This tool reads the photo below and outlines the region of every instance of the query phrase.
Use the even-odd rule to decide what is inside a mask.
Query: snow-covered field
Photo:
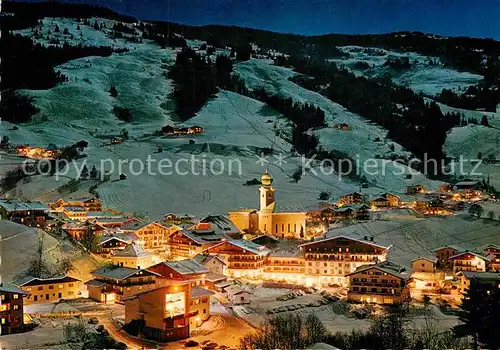
[[[426,94],[433,95],[440,93],[442,89],[450,89],[456,92],[465,91],[467,87],[477,84],[482,78],[482,76],[466,72],[459,72],[455,70],[443,67],[440,63],[438,58],[426,56],[420,54],[409,52],[402,53],[376,48],[368,48],[356,46],[343,46],[338,48],[345,53],[349,54],[349,58],[336,58],[330,60],[337,64],[341,64],[357,75],[369,77],[380,77],[387,76],[391,78],[394,83],[408,87],[417,92],[422,92]],[[411,65],[411,69],[407,70],[398,71],[384,65],[389,57],[399,58],[400,57],[408,57]],[[365,62],[371,67],[367,69],[360,69],[355,66],[358,61]],[[429,65],[430,61],[437,62],[437,65]]]

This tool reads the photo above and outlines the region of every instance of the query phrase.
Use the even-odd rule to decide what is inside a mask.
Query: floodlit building
[[[111,255],[121,250],[125,249],[126,246],[133,243],[138,243],[139,239],[136,235],[132,234],[124,233],[113,233],[111,234],[105,234],[98,236],[99,240],[98,249],[98,253],[104,255]]]
[[[264,262],[270,250],[263,246],[258,245],[250,241],[244,240],[225,240],[206,249],[205,253],[212,255],[216,255],[222,259],[226,265],[226,272],[229,277],[236,278],[242,277],[253,278],[261,278],[264,267]]]
[[[373,237],[366,236],[362,239],[340,235],[342,236],[330,237],[306,243],[299,246],[306,263],[305,267],[306,269],[304,277],[306,285],[321,285],[336,284],[341,286],[349,284],[346,276],[362,265],[379,263],[387,260],[388,252],[392,245],[383,244],[375,241]]]
[[[146,249],[158,249],[166,247],[169,234],[173,232],[171,229],[166,227],[158,222],[133,222],[125,225],[121,227],[121,230],[126,233],[131,233],[136,235],[140,239],[139,243],[143,245]]]
[[[439,247],[434,250],[435,255],[438,260],[437,265],[440,267],[445,267],[452,264],[451,263],[450,258],[455,255],[462,251],[463,249],[454,245],[448,245],[440,247]]]
[[[146,269],[142,269],[126,267],[114,265],[106,265],[92,272],[94,278],[84,283],[87,287],[90,298],[99,302],[107,303],[122,302],[123,299],[133,295],[156,287],[156,280],[159,275]]]
[[[412,260],[412,288],[419,290],[426,290],[431,291],[435,290],[439,288],[443,285],[445,278],[445,271],[438,271],[437,269],[438,257],[418,257]]]
[[[355,302],[364,302],[382,304],[394,304],[401,303],[410,299],[410,286],[411,278],[409,273],[402,267],[388,261],[384,261],[373,265],[366,265],[358,267],[355,271],[347,275],[349,279],[348,301]]]
[[[33,226],[40,227],[44,226],[46,221],[49,217],[49,207],[41,202],[25,202],[14,199],[2,199],[0,202],[0,219],[4,219],[28,226]]]
[[[370,205],[373,207],[380,208],[395,207],[399,207],[401,203],[401,198],[398,196],[394,194],[389,193],[385,193],[370,201]]]
[[[150,267],[149,270],[158,274],[157,281],[159,285],[182,284],[189,284],[193,286],[203,286],[205,283],[205,277],[210,271],[204,266],[194,259],[186,259],[186,260],[162,262]]]
[[[470,285],[473,280],[475,280],[485,286],[489,286],[491,288],[500,288],[500,273],[488,272],[461,271],[456,274],[460,281],[458,289],[463,294],[466,290],[470,288]]]
[[[252,209],[248,209],[229,212],[229,217],[233,223],[237,226],[239,230],[252,233],[257,231],[261,233],[268,233],[280,238],[304,238],[306,235],[306,212],[276,212],[275,190],[272,186],[273,178],[266,172],[261,178],[261,185],[259,189],[260,209],[256,212]]]
[[[191,259],[209,247],[218,243],[227,237],[216,232],[210,223],[199,223],[185,230],[176,230],[169,235],[167,241],[170,254],[174,260]]]
[[[199,286],[191,287],[190,300],[190,313],[193,317],[190,317],[190,330],[198,327],[210,317],[210,297],[216,293]]]
[[[227,299],[234,305],[248,304],[250,301],[250,293],[246,290],[245,290],[238,286],[233,284],[233,285],[228,286],[224,289]]]
[[[89,230],[95,235],[100,236],[105,233],[105,228],[98,224],[91,222],[72,221],[66,223],[62,225],[61,229],[66,233],[76,240],[80,240],[83,235]]]
[[[24,299],[30,294],[23,290],[19,289],[12,285],[4,283],[0,283],[0,335],[7,335],[24,331]]]
[[[135,335],[141,334],[146,338],[161,342],[169,342],[188,338],[190,335],[190,317],[198,317],[198,312],[191,313],[191,284],[185,284],[183,285],[177,285],[165,286],[137,293],[124,298],[125,308],[125,322],[127,326],[123,327],[131,333],[133,329]]]
[[[78,279],[68,276],[60,276],[49,278],[37,278],[30,276],[28,276],[21,279],[14,281],[14,284],[28,294],[24,301],[25,305],[56,302],[62,299],[74,299],[80,297],[81,295],[82,282]]]
[[[351,193],[345,194],[341,196],[337,203],[338,206],[341,206],[351,204],[362,204],[364,201],[364,195],[358,192],[355,192]]]
[[[476,253],[466,251],[457,254],[449,258],[453,265],[453,272],[456,273],[462,271],[485,272],[487,271],[489,263],[491,259]]]
[[[111,258],[112,263],[116,265],[121,266],[140,269],[144,269],[149,267],[153,265],[153,255],[147,251],[141,246],[138,244],[132,243],[129,244],[122,250],[117,251]]]

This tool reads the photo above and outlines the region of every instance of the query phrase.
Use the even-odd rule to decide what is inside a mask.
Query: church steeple
[[[260,194],[260,212],[275,212],[275,193],[274,195],[275,189],[271,185],[273,181],[272,176],[266,171],[261,178],[261,182],[262,186],[259,188]]]

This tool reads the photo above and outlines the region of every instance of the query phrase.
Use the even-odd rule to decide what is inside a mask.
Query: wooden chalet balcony
[[[308,261],[334,261],[357,262],[377,262],[378,260],[378,256],[374,256],[370,258],[362,258],[356,255],[347,254],[339,256],[323,254],[320,254],[320,257],[317,257],[317,254],[306,254],[305,256],[305,260]]]
[[[394,293],[393,293],[389,290],[385,292],[383,292],[380,290],[374,291],[368,290],[364,291],[358,290],[356,291],[351,288],[350,288],[348,292],[350,294],[354,294],[373,295],[383,295],[400,296],[402,293],[399,291],[394,291]]]
[[[363,282],[359,281],[357,282],[351,282],[351,286],[362,287],[370,288],[373,287],[392,288],[399,288],[404,286],[404,284],[400,283],[379,283]]]

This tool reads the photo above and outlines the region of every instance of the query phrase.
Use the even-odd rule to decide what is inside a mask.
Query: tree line
[[[342,105],[351,111],[376,123],[388,130],[387,137],[397,142],[421,159],[427,153],[427,157],[439,160],[444,158],[443,146],[446,139],[446,134],[452,127],[461,125],[461,116],[457,113],[451,113],[443,114],[435,102],[426,103],[421,95],[415,94],[411,89],[399,86],[383,80],[370,79],[357,76],[345,69],[338,68],[334,63],[329,63],[319,60],[291,57],[287,58],[281,57],[274,62],[289,67],[294,67],[297,72],[309,75],[306,77],[301,75],[291,78],[294,82],[310,90],[319,92],[331,100]]]

